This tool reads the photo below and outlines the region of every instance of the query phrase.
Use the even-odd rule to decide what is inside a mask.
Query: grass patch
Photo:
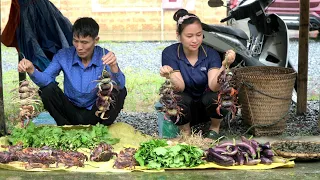
[[[311,94],[312,95],[308,96],[308,100],[311,101],[316,101],[320,100],[320,95],[316,94],[317,95]]]
[[[18,95],[18,93],[16,92],[10,92],[14,89],[18,87],[19,87],[19,75],[17,71],[9,71],[3,74],[3,86],[4,106],[4,110],[6,122],[8,123],[8,125],[12,124],[14,120],[18,118],[19,108],[19,104],[16,104],[12,103],[13,96],[14,97]]]
[[[124,70],[123,71],[126,77],[126,85],[128,93],[125,103],[124,107],[124,111],[141,112],[150,112],[154,111],[154,104],[159,98],[159,89],[164,80],[165,79],[158,74],[153,73],[149,71],[136,71],[136,70],[132,68],[128,68]]]
[[[128,93],[125,102],[123,111],[134,112],[150,112],[154,111],[154,103],[158,101],[159,97],[159,89],[161,85],[164,81],[164,78],[160,77],[159,74],[156,74],[149,71],[142,71],[131,68],[128,68],[123,70],[126,77],[126,85]],[[18,91],[10,92],[14,89],[19,87],[19,76],[18,71],[12,70],[4,73],[3,76],[4,102],[5,118],[8,123],[8,125],[15,121],[17,122],[19,110],[19,104],[12,103],[12,98],[18,96]],[[63,72],[56,79],[59,83],[59,87],[63,88]],[[43,112],[43,107],[40,107],[39,110]],[[27,80],[30,80],[29,76],[27,74]]]

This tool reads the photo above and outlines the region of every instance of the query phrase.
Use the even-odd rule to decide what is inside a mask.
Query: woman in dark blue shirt
[[[174,20],[177,21],[177,37],[180,42],[169,46],[164,49],[162,53],[162,66],[160,70],[160,75],[171,80],[176,90],[182,99],[178,104],[182,109],[183,114],[177,124],[182,132],[188,135],[191,134],[190,124],[194,124],[200,121],[199,116],[201,111],[193,111],[194,108],[204,110],[211,120],[211,124],[207,137],[215,139],[219,137],[219,129],[222,116],[219,116],[216,112],[217,105],[215,101],[217,98],[217,92],[219,89],[219,85],[217,82],[217,77],[221,72],[225,70],[227,64],[233,64],[235,57],[235,53],[232,49],[226,52],[227,59],[222,62],[218,52],[212,48],[203,44],[202,45],[203,37],[202,28],[200,19],[196,15],[188,13],[185,9],[179,9],[174,15]],[[171,117],[172,120],[177,117]]]

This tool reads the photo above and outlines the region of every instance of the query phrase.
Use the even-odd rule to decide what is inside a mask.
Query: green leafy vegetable
[[[154,139],[147,142],[142,143],[139,148],[134,157],[141,166],[145,166],[150,169],[171,168],[194,167],[205,162],[202,160],[203,152],[200,148],[193,146],[185,144],[178,144],[174,146],[168,146],[166,140],[162,139]]]
[[[113,145],[119,142],[119,138],[112,138],[108,131],[107,126],[100,124],[95,125],[90,128],[84,129],[76,129],[64,130],[60,127],[56,126],[44,126],[38,127],[34,125],[35,124],[31,122],[25,129],[21,128],[14,128],[9,138],[9,142],[13,145],[20,143],[22,143],[23,147],[40,147],[47,146],[59,149],[68,150],[75,150],[79,148],[88,148],[93,149],[94,147],[102,142]]]

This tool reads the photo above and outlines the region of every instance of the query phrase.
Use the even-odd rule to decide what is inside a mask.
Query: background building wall
[[[174,33],[176,28],[176,24],[172,17],[174,13],[177,9],[163,9],[162,6],[164,0],[80,0],[50,0],[61,12],[65,16],[73,23],[77,18],[87,16],[93,17],[100,25],[100,34],[117,33],[126,32],[124,33],[151,32],[169,32]],[[178,3],[181,2],[182,8],[187,8],[191,12],[196,14],[204,22],[209,24],[218,23],[222,18],[226,16],[226,7],[214,8],[208,6],[208,0],[176,0]],[[1,0],[1,31],[3,30],[8,20],[9,14],[10,12],[11,0]],[[169,2],[169,7],[174,7],[170,4]]]

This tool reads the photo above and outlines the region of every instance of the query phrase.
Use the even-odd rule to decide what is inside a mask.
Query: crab
[[[135,153],[136,153],[137,149],[133,148],[126,148],[123,150],[121,150],[119,154],[118,154],[113,166],[114,167],[116,167],[118,169],[123,169],[129,167],[131,169],[133,169],[138,164],[134,157]]]
[[[112,151],[113,149],[114,148],[110,145],[105,143],[101,143],[96,147],[95,147],[91,153],[90,158],[91,161],[101,162],[102,161],[109,161],[114,155],[118,155],[116,153]]]
[[[94,80],[97,82],[98,82],[96,87],[98,88],[97,97],[98,95],[98,97],[96,101],[96,105],[98,109],[95,113],[96,116],[99,117],[104,120],[109,118],[110,117],[105,117],[106,112],[110,109],[110,105],[114,105],[115,102],[114,99],[111,94],[113,89],[114,89],[118,90],[116,84],[117,86],[117,83],[111,79],[111,76],[108,71],[104,70],[103,70],[101,75],[98,80]]]
[[[97,105],[98,109],[95,113],[95,115],[99,117],[104,120],[110,118],[108,117],[104,117],[106,113],[110,108],[111,104],[113,107],[115,102],[111,97],[112,96],[103,96],[98,93],[98,98],[96,102],[96,107]]]
[[[165,113],[164,115],[164,119],[166,120],[170,120],[169,116],[170,117],[176,117],[175,124],[179,121],[181,116],[185,114],[182,113],[183,108],[182,108],[178,105],[176,100],[175,98],[163,97],[161,98],[160,99],[160,103],[164,105],[164,106],[161,111]]]
[[[36,115],[34,106],[32,105],[25,105],[18,109],[20,109],[19,116],[19,118],[21,122],[21,126],[23,127],[27,127],[30,122],[31,118],[32,118]],[[25,118],[27,121],[26,125],[24,125]]]
[[[233,77],[233,73],[230,71],[229,71],[223,70],[218,77],[218,82],[220,85],[217,102],[218,106],[216,109],[217,114],[221,116],[222,116],[220,111],[221,109],[225,109],[232,112],[232,116],[231,120],[235,118],[235,115],[237,111],[237,104],[238,106],[237,99],[238,91],[234,88],[235,86],[232,81]]]
[[[40,100],[36,97],[37,93],[37,88],[32,87],[30,82],[25,80],[20,83],[19,87],[12,90],[10,91],[13,92],[17,90],[18,90],[18,95],[14,95],[12,101],[12,103],[16,103],[20,105],[19,119],[21,123],[21,127],[23,128],[27,126],[32,118],[36,115],[35,110],[35,105],[39,105],[41,104],[41,100]],[[25,124],[24,122],[26,119],[27,121],[26,125],[23,124]]]

